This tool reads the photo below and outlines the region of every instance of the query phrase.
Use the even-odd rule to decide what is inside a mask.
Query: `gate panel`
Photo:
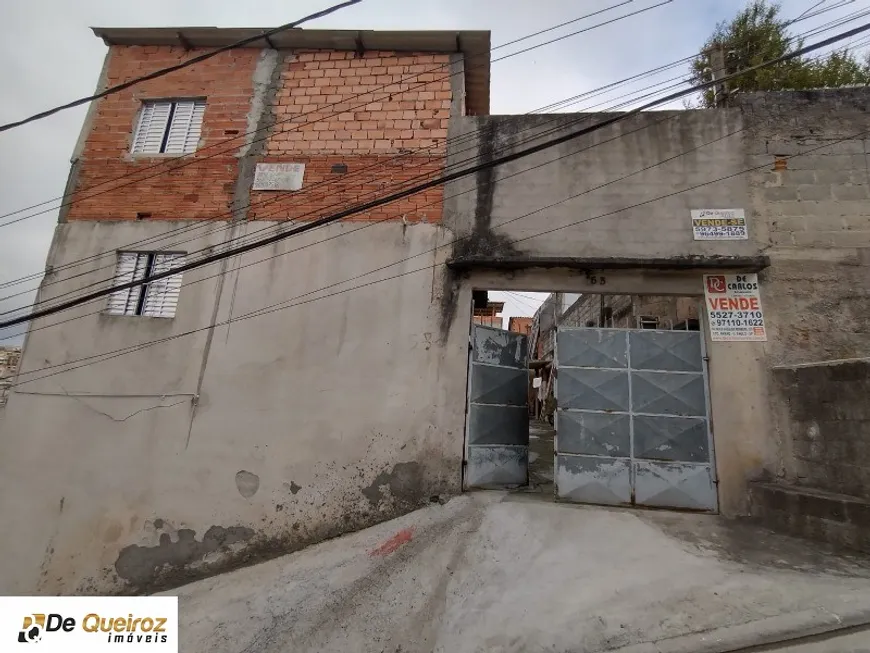
[[[564,401],[564,409],[611,411],[627,411],[629,400],[629,380],[627,370],[575,368],[562,367],[558,379],[560,404]]]
[[[586,454],[629,458],[631,449],[630,418],[627,414],[614,414],[567,410],[558,415],[559,452],[570,454]]]
[[[630,389],[626,335],[625,331],[594,329],[558,329],[556,346],[557,372],[556,455],[555,483],[557,497],[571,501],[615,505],[626,504],[631,502]]]
[[[675,331],[560,328],[557,334],[556,496],[571,501],[611,504],[629,503],[716,511],[717,501],[713,470],[702,334],[694,331]]]
[[[642,415],[635,415],[634,420],[635,456],[639,458],[704,463],[710,459],[708,443],[706,420],[695,418],[670,418]]]
[[[528,484],[529,419],[528,414],[528,340],[526,336],[490,327],[472,325],[469,379],[464,487],[497,488]]]
[[[702,336],[701,332],[636,330],[629,333],[633,426],[634,489],[636,503],[643,505],[708,510],[717,510],[717,499],[712,466],[712,448],[709,426]]]
[[[699,374],[641,371],[633,370],[631,375],[632,383],[632,411],[638,413],[647,413],[680,416],[688,416],[705,415],[705,389],[703,376]]]
[[[716,492],[708,466],[676,463],[656,463],[639,461],[635,463],[636,477],[635,496],[637,504],[660,507],[671,507],[700,510],[715,510],[717,503]]]
[[[570,501],[611,505],[629,504],[631,500],[630,459],[567,455],[558,454],[556,464],[555,477],[557,485],[557,497]]]

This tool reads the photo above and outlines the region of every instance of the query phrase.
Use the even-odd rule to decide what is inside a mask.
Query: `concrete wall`
[[[790,364],[866,356],[870,350],[870,218],[870,162],[868,144],[870,125],[870,91],[864,88],[823,91],[750,94],[742,97],[743,110],[750,118],[746,138],[749,165],[761,167],[748,176],[751,182],[751,200],[754,213],[759,216],[756,238],[770,256],[773,263],[763,276],[762,298],[770,337],[766,349],[772,364]],[[786,169],[774,169],[777,159]]]
[[[864,498],[870,497],[870,386],[870,358],[802,365],[778,367],[773,370],[775,397],[783,408],[783,425],[790,443],[791,454],[789,479],[799,484],[822,490]]]
[[[428,502],[432,495],[459,492],[464,414],[466,332],[456,328],[446,340],[439,335],[442,249],[432,251],[445,237],[434,225],[382,224],[336,239],[359,225],[334,225],[241,258],[186,274],[175,319],[103,316],[103,301],[64,315],[63,319],[79,318],[63,328],[41,329],[58,318],[38,320],[27,337],[20,376],[3,420],[0,465],[0,506],[7,534],[0,541],[0,557],[16,563],[0,566],[0,592],[5,594],[140,591],[280,552],[388,518]],[[50,258],[56,266],[100,252],[110,253],[92,264],[93,272],[44,289],[40,299],[86,286],[106,276],[100,268],[118,247],[197,223],[75,221],[58,227]],[[173,339],[95,364],[74,361],[161,338]],[[267,306],[291,302],[306,303],[258,317],[225,323]],[[218,245],[224,235],[212,234],[190,242],[191,249]],[[409,257],[414,258],[348,284],[343,281]],[[300,247],[331,237],[328,243],[296,251]],[[375,285],[341,293],[352,286],[379,281]]]
[[[791,92],[741,95],[738,106],[721,110],[646,113],[447,187],[444,221],[463,236],[454,247],[454,260],[476,259],[479,268],[512,262],[510,272],[494,273],[513,290],[552,290],[565,279],[563,273],[541,268],[541,261],[560,259],[576,268],[573,278],[558,287],[567,292],[601,292],[589,284],[587,274],[608,274],[608,293],[661,294],[657,290],[672,271],[661,269],[690,257],[695,280],[728,257],[766,255],[771,263],[760,275],[768,342],[764,343],[708,343],[712,411],[722,510],[728,514],[746,511],[746,481],[785,475],[789,457],[779,401],[771,391],[773,365],[866,355],[870,347],[870,216],[867,132],[870,128],[870,90],[846,89],[838,91]],[[469,134],[485,161],[607,119],[613,115],[561,115],[557,116],[499,116],[455,119],[452,132]],[[693,241],[689,210],[705,208],[745,208],[749,226],[748,241]],[[614,275],[609,261],[638,270],[622,291],[609,284]],[[536,283],[518,286],[514,281],[524,265]]]
[[[83,358],[167,336],[159,345],[21,385],[11,397],[2,426],[0,509],[8,535],[0,541],[0,556],[17,564],[3,566],[0,589],[4,593],[142,590],[292,548],[407,511],[439,493],[460,491],[468,336],[473,289],[600,293],[592,276],[606,274],[609,294],[703,297],[702,273],[728,257],[769,254],[772,266],[761,274],[768,343],[710,342],[707,330],[712,419],[721,511],[730,516],[747,511],[747,481],[785,474],[788,456],[774,391],[771,366],[825,353],[863,351],[867,341],[867,202],[833,198],[865,192],[861,153],[789,159],[786,171],[776,170],[767,144],[783,133],[799,145],[810,129],[817,140],[870,128],[864,91],[844,94],[775,94],[729,110],[645,114],[577,141],[447,186],[443,224],[368,224],[350,223],[324,228],[245,257],[240,264],[292,251],[236,272],[237,260],[186,275],[181,303],[174,321],[104,316],[101,303],[38,322],[26,340],[22,381],[35,369],[65,370]],[[43,288],[41,299],[105,279],[118,247],[188,225],[194,231],[189,250],[221,246],[225,239],[270,225],[243,223],[205,235],[220,223],[72,221],[59,227],[49,261],[54,266],[106,251],[83,277]],[[462,118],[454,111],[449,136],[466,135],[482,160],[516,148],[528,136],[601,119],[589,116]],[[748,241],[704,242],[692,240],[689,210],[695,208],[745,208],[751,225]],[[279,301],[316,299],[319,287],[334,292],[406,272],[405,276],[255,318],[220,324]],[[526,263],[509,272],[481,265],[462,270],[440,264],[472,255]],[[540,258],[598,259],[597,270],[535,265]],[[419,253],[416,257],[351,283],[346,280]],[[79,320],[51,330],[39,330],[46,322],[80,316]],[[308,250],[298,246],[347,233]],[[773,236],[788,224],[790,240]],[[453,163],[470,156],[452,150]],[[690,259],[692,269],[675,269]]]
[[[506,165],[448,184],[445,196],[445,221],[467,238],[458,244],[455,255],[610,257],[673,257],[693,255],[748,255],[757,253],[762,245],[755,241],[717,243],[693,240],[689,209],[742,207],[748,205],[749,189],[747,177],[739,175],[709,183],[745,169],[747,161],[743,136],[744,118],[739,110],[706,111],[646,113]],[[468,117],[455,120],[454,133],[468,137],[482,160],[492,159],[599,122],[612,115],[561,114],[555,115]],[[656,201],[660,196],[703,183],[702,188]],[[448,165],[469,155],[449,152]]]

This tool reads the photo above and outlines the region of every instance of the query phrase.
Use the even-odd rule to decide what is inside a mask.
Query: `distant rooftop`
[[[465,59],[466,110],[469,115],[489,115],[490,31],[442,31],[308,30],[297,28],[284,31],[251,43],[244,47],[287,49],[321,49],[347,51],[372,50],[437,53],[463,53]],[[189,48],[217,48],[265,33],[269,28],[166,27],[160,28],[96,28],[92,31],[108,45],[168,45]]]

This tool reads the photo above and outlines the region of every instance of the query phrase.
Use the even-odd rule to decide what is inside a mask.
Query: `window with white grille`
[[[140,113],[133,140],[132,153],[169,154],[187,154],[195,151],[200,138],[206,99],[145,101]]]
[[[118,291],[110,295],[107,310],[108,314],[121,315],[172,318],[175,314],[181,286],[182,273],[155,280],[146,284]],[[135,281],[167,271],[184,264],[185,255],[181,253],[119,252],[116,272],[113,286]]]

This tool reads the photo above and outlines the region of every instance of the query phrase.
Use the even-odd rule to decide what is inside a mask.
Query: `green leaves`
[[[695,84],[712,80],[711,50],[717,47],[724,48],[727,75],[801,49],[804,40],[789,33],[789,22],[781,16],[781,6],[766,0],[752,0],[733,20],[720,23],[705,43],[701,54],[690,63],[691,78]],[[728,82],[729,92],[793,90],[870,84],[870,60],[860,61],[846,48],[821,57],[799,57],[784,63],[740,76]],[[712,89],[702,93],[701,107],[715,107]]]

